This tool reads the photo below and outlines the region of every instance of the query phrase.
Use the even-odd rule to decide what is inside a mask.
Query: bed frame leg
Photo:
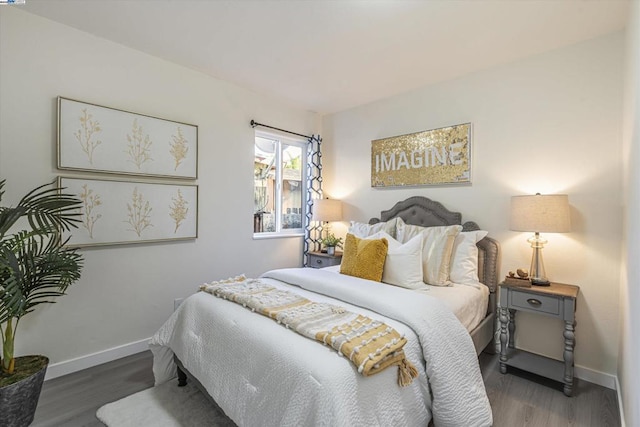
[[[187,376],[184,371],[181,370],[180,367],[177,367],[178,381],[178,387],[183,387],[187,385]]]

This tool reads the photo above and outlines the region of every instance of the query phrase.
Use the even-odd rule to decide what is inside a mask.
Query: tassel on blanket
[[[398,384],[403,387],[410,385],[414,381],[412,380],[418,376],[418,372],[414,365],[409,361],[405,357],[398,366]]]

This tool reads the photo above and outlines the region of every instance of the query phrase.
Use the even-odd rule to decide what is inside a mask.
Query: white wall
[[[58,95],[117,108],[199,125],[199,238],[194,241],[123,246],[83,250],[85,265],[82,279],[68,290],[68,295],[24,318],[18,330],[17,354],[39,353],[48,355],[53,364],[150,337],[171,314],[174,299],[191,295],[202,282],[243,273],[253,276],[271,268],[299,266],[301,262],[302,238],[252,240],[253,186],[253,131],[248,124],[251,119],[307,134],[318,133],[320,118],[315,114],[295,109],[276,101],[162,60],[10,7],[0,9],[0,177],[8,179],[4,203],[16,203],[19,197],[37,185],[51,181],[58,173],[55,167],[56,99]]]
[[[628,426],[640,426],[640,369],[637,364],[640,359],[640,288],[640,266],[638,262],[640,255],[640,185],[640,123],[640,77],[640,2],[631,2],[628,25],[626,31],[626,68],[624,98],[624,115],[623,156],[625,167],[625,228],[623,247],[624,252],[622,269],[623,269],[620,297],[621,324],[618,374],[620,384],[625,421]]]
[[[568,193],[572,211],[572,233],[546,235],[550,242],[544,250],[547,273],[553,281],[578,284],[582,288],[578,299],[576,363],[579,376],[613,387],[617,364],[618,340],[618,318],[622,222],[622,146],[621,142],[623,34],[615,34],[414,91],[323,118],[325,192],[346,202],[345,214],[348,219],[364,221],[411,195],[423,195],[439,201],[452,210],[463,212],[463,219],[474,220],[502,243],[502,275],[518,267],[529,267],[531,249],[526,241],[528,234],[508,231],[510,196],[538,193]],[[473,144],[472,185],[455,187],[422,187],[398,189],[371,189],[370,184],[370,140],[467,122],[473,123]],[[561,359],[563,346],[561,322],[538,316],[518,314],[517,346]]]
[[[330,196],[344,199],[348,218],[363,221],[414,193],[428,196],[478,222],[503,244],[502,273],[519,266],[528,266],[530,254],[525,233],[508,232],[508,206],[512,194],[568,192],[572,206],[573,233],[546,236],[550,241],[545,250],[547,273],[554,280],[579,285],[576,365],[584,377],[592,373],[617,374],[619,300],[633,302],[625,311],[621,330],[627,344],[621,347],[620,375],[625,393],[628,423],[638,422],[640,384],[627,380],[640,353],[632,333],[639,333],[637,278],[619,295],[622,225],[622,146],[621,142],[623,37],[618,34],[524,60],[323,118],[325,188]],[[4,202],[14,203],[23,193],[59,174],[55,167],[55,99],[57,95],[199,125],[199,238],[194,241],[83,250],[86,262],[83,278],[55,305],[42,307],[21,322],[17,344],[18,354],[44,353],[57,363],[149,337],[171,313],[174,299],[191,294],[201,282],[242,272],[255,276],[266,269],[300,265],[301,238],[252,240],[252,131],[247,122],[252,119],[305,133],[317,132],[320,118],[249,91],[10,7],[0,8],[0,177],[8,179]],[[374,190],[370,188],[370,140],[433,128],[470,121],[474,124],[472,186]],[[520,317],[518,345],[561,358],[560,325],[541,317]],[[625,139],[638,157],[638,121],[627,109],[626,114],[635,118]],[[630,187],[628,216],[637,218],[640,204],[637,184]],[[637,259],[640,249],[629,239],[629,259]],[[638,72],[638,50],[626,49]],[[632,38],[638,36],[637,7],[634,3],[635,16]],[[635,87],[634,112],[638,93],[637,78],[625,88]],[[628,277],[638,277],[637,267],[630,263]],[[628,233],[640,234],[631,224]]]

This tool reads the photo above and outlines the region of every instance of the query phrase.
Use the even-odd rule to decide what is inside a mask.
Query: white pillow
[[[359,238],[365,238],[370,236],[382,230],[395,239],[396,237],[396,224],[397,218],[393,218],[392,220],[385,222],[381,222],[371,225],[359,222],[351,221],[350,226],[348,232]]]
[[[423,258],[423,281],[428,284],[436,286],[450,286],[450,265],[455,239],[462,229],[460,225],[426,227],[407,224],[403,221],[397,221],[397,237],[400,242],[406,242],[418,235],[424,235]]]
[[[402,218],[398,218],[396,224],[396,238],[399,242],[403,243],[407,242],[412,238],[426,230],[428,227],[417,226],[415,225],[406,224]]]
[[[422,259],[423,235],[416,236],[407,243],[402,244],[396,240],[386,232],[381,231],[365,238],[372,239],[386,238],[388,242],[388,250],[384,265],[383,271],[382,282],[410,289],[421,289],[426,287],[423,281]]]
[[[436,286],[451,286],[450,277],[450,266],[454,242],[456,237],[463,228],[459,225],[442,227],[430,227],[423,233],[425,236],[423,250],[423,282]]]
[[[478,288],[483,285],[480,284],[478,276],[478,250],[476,243],[485,237],[488,233],[487,231],[480,230],[476,231],[461,232],[455,239],[451,261],[450,279],[453,283],[473,286]]]

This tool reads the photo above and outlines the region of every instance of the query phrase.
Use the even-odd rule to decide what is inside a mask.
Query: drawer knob
[[[533,298],[529,298],[531,299],[527,299],[527,302],[532,305],[536,306],[540,306],[542,304],[541,301]]]
[[[322,262],[322,260],[318,259],[316,261],[317,264],[321,264]]]

